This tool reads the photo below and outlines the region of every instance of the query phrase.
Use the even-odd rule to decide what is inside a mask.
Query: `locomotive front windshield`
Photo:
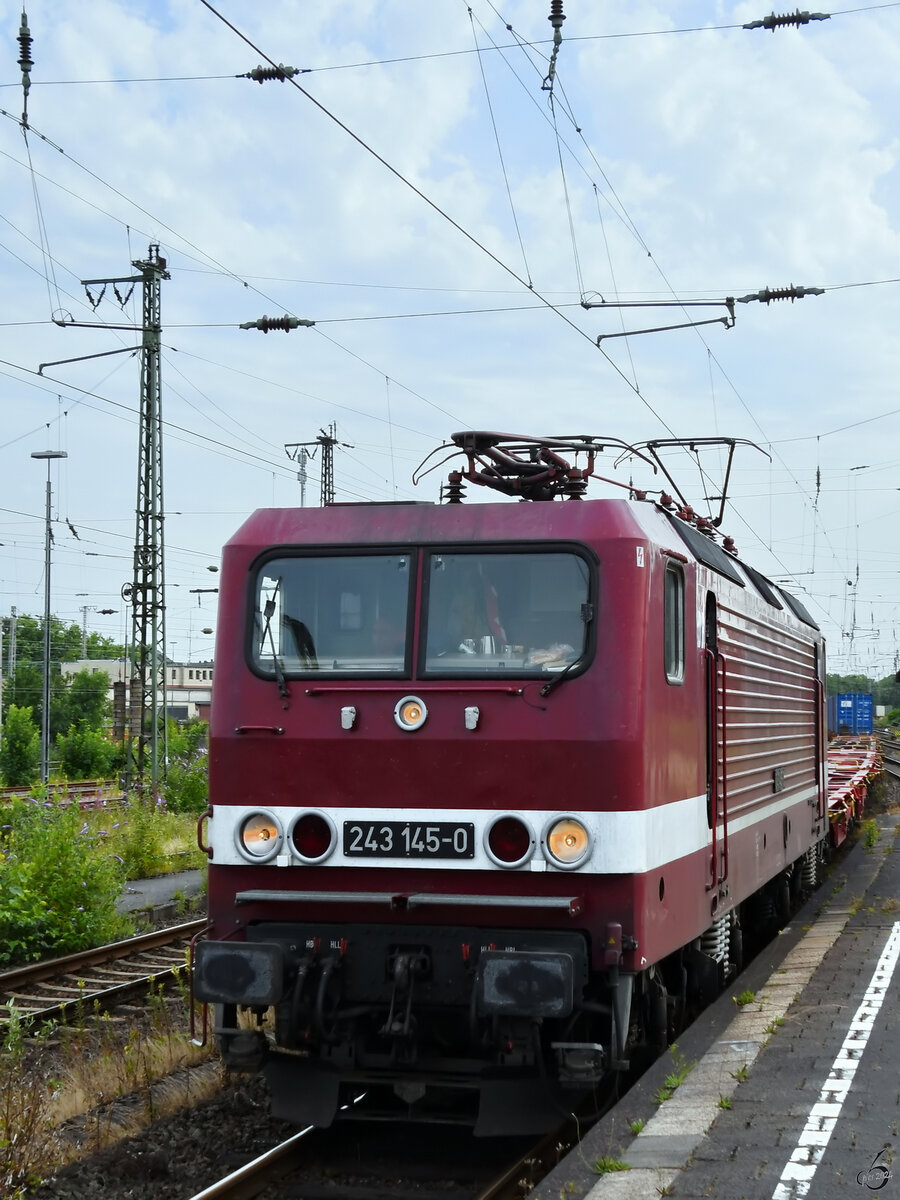
[[[405,554],[389,553],[284,556],[268,560],[259,570],[255,584],[251,658],[257,672],[275,677],[327,672],[346,676],[453,677],[464,676],[545,675],[575,667],[585,656],[593,607],[588,561],[572,551],[520,552],[443,552],[436,549]]]
[[[572,665],[584,655],[590,613],[588,564],[574,553],[433,553],[427,563],[424,675],[465,673],[496,674],[514,670],[540,674]]]
[[[344,556],[302,556],[269,560],[260,570],[257,581],[253,654],[262,672],[277,674],[278,668],[288,675],[313,671],[331,671],[349,674],[406,674],[408,670],[408,624],[411,571],[409,555],[375,554]]]

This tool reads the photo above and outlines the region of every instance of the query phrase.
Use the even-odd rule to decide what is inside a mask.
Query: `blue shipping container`
[[[831,695],[828,699],[828,724],[830,733],[836,735],[853,735],[873,733],[873,699],[871,694],[855,693]]]

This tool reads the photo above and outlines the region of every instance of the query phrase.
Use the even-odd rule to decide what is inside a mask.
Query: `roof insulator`
[[[261,84],[267,81],[276,80],[283,82],[287,79],[292,78],[300,73],[300,69],[278,64],[277,68],[273,66],[267,67],[259,66],[246,73],[237,76],[237,78],[248,78]]]
[[[758,301],[768,305],[771,301],[790,299],[792,301],[811,295],[820,295],[825,293],[824,288],[798,286],[790,285],[789,287],[772,289],[766,288],[757,293],[749,294],[743,297],[738,298],[737,303],[748,303],[752,301]]]
[[[765,18],[747,23],[742,26],[744,30],[750,30],[762,28],[772,31],[779,28],[793,25],[797,27],[807,24],[811,21],[821,21],[830,19],[830,14],[824,13],[812,13],[805,11],[796,10],[793,14],[777,15],[774,12]]]
[[[454,504],[458,504],[463,503],[465,496],[465,485],[462,473],[457,470],[449,471],[447,482],[442,488],[442,498],[445,503]]]
[[[315,326],[315,321],[286,315],[281,317],[269,317],[264,315],[262,318],[242,323],[238,328],[245,329],[256,329],[266,333],[272,330],[290,331],[299,327],[311,327]]]

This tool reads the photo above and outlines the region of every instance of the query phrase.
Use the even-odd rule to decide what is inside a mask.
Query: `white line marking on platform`
[[[862,1001],[854,1017],[828,1077],[821,1090],[818,1102],[814,1104],[796,1146],[773,1193],[773,1200],[800,1200],[809,1194],[813,1177],[824,1153],[874,1025],[874,1020],[884,1002],[900,952],[900,922],[896,922],[893,927]]]

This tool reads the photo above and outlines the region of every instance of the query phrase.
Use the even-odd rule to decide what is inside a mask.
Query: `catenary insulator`
[[[562,24],[566,18],[563,12],[563,0],[551,0],[551,10],[548,19],[555,29],[561,29]]]
[[[548,91],[552,93],[556,70],[556,62],[559,50],[562,43],[562,27],[565,17],[563,10],[563,0],[551,0],[551,11],[548,18],[554,30],[553,41],[553,46],[550,59],[548,73],[542,84],[542,90]]]
[[[747,30],[762,28],[773,31],[777,28],[789,26],[798,26],[807,24],[811,21],[822,21],[830,18],[830,14],[796,10],[793,14],[776,15],[774,12],[765,18],[744,24],[743,28]]]
[[[758,292],[737,299],[739,303],[748,303],[752,301],[757,301],[768,304],[773,301],[790,299],[791,301],[811,295],[819,295],[824,294],[825,289],[821,288],[789,285],[789,287],[772,289],[766,288]]]
[[[20,55],[18,61],[19,66],[26,77],[34,65],[30,52],[33,39],[30,34],[30,30],[27,23],[27,17],[24,9],[21,18],[20,31],[18,35],[18,40],[20,47]]]
[[[281,82],[293,77],[300,73],[300,69],[278,63],[278,67],[267,67],[259,66],[244,74],[238,76],[238,78],[248,78],[261,84],[266,81],[277,80]]]
[[[28,125],[27,106],[28,95],[30,88],[30,72],[34,65],[31,55],[32,40],[26,14],[23,8],[18,39],[20,50],[18,64],[22,72],[23,104],[22,122],[26,129]]]
[[[311,327],[315,326],[315,321],[285,315],[281,317],[269,317],[265,315],[259,319],[242,323],[238,328],[245,329],[257,329],[267,334],[270,330],[279,330],[287,332],[300,327]]]

